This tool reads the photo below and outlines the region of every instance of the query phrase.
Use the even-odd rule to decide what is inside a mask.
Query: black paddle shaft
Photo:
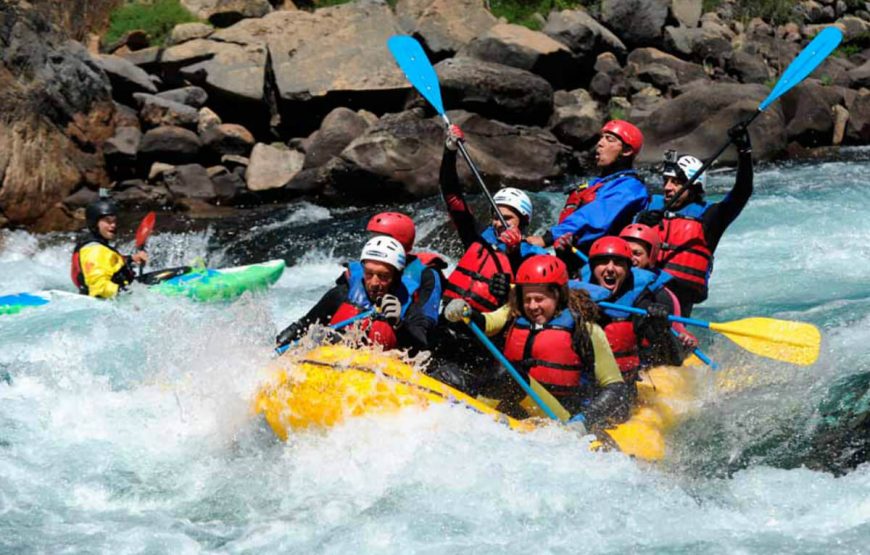
[[[671,210],[685,190],[689,189],[696,181],[723,153],[732,143],[734,139],[730,138],[718,149],[718,151],[705,161],[701,167],[685,184],[681,186],[673,197],[665,204],[665,210]],[[754,114],[742,124],[747,127],[761,114],[761,110],[756,110]]]
[[[487,188],[483,179],[465,147],[463,140],[457,141],[458,148],[480,186],[483,193],[489,202],[497,217],[506,231],[509,227],[506,222],[493,198]]]

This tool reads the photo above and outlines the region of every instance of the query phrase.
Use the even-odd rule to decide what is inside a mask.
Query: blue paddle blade
[[[770,94],[759,106],[759,111],[765,110],[769,105],[804,79],[823,62],[828,55],[838,46],[843,37],[842,32],[837,27],[827,27],[820,32],[801,52],[792,62],[783,74]]]
[[[417,40],[409,36],[401,35],[396,35],[388,38],[387,45],[400,68],[404,73],[409,81],[415,88],[432,106],[442,117],[445,112],[443,106],[438,78],[422,47]]]

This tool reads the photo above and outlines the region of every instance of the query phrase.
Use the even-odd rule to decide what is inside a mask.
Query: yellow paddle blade
[[[820,350],[821,334],[815,326],[807,323],[759,317],[754,317],[726,323],[710,323],[710,329],[721,333],[740,346],[754,354],[799,365],[811,365],[817,360]]]
[[[530,377],[530,384],[531,388],[557,417],[560,422],[566,422],[570,419],[571,415],[549,391],[535,379]],[[545,416],[542,410],[540,415]]]

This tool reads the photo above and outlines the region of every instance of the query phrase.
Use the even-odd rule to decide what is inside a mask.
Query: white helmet
[[[503,205],[511,208],[518,212],[521,216],[527,218],[530,222],[532,215],[532,203],[529,197],[524,191],[511,187],[507,187],[496,192],[493,198],[496,205]]]
[[[360,257],[362,261],[368,260],[386,263],[394,267],[397,271],[402,272],[406,264],[405,250],[401,243],[392,237],[384,236],[379,236],[369,240],[364,246]]]
[[[663,174],[666,177],[675,177],[687,180],[691,179],[703,165],[702,161],[695,157],[690,155],[684,155],[677,160],[675,165],[672,163],[666,164]],[[701,174],[695,181],[703,190],[706,180],[706,174]]]

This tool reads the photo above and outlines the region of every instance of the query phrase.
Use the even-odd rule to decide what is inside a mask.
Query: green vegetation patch
[[[588,6],[594,2],[589,0],[489,0],[490,11],[497,17],[504,17],[508,22],[525,26],[533,30],[538,30],[542,27],[540,16],[545,19],[552,10],[560,10],[571,9],[581,6]]]
[[[200,21],[182,6],[178,0],[136,0],[127,2],[112,12],[108,29],[103,39],[104,44],[111,44],[122,38],[129,31],[140,29],[147,33],[152,45],[162,45],[176,24]]]

